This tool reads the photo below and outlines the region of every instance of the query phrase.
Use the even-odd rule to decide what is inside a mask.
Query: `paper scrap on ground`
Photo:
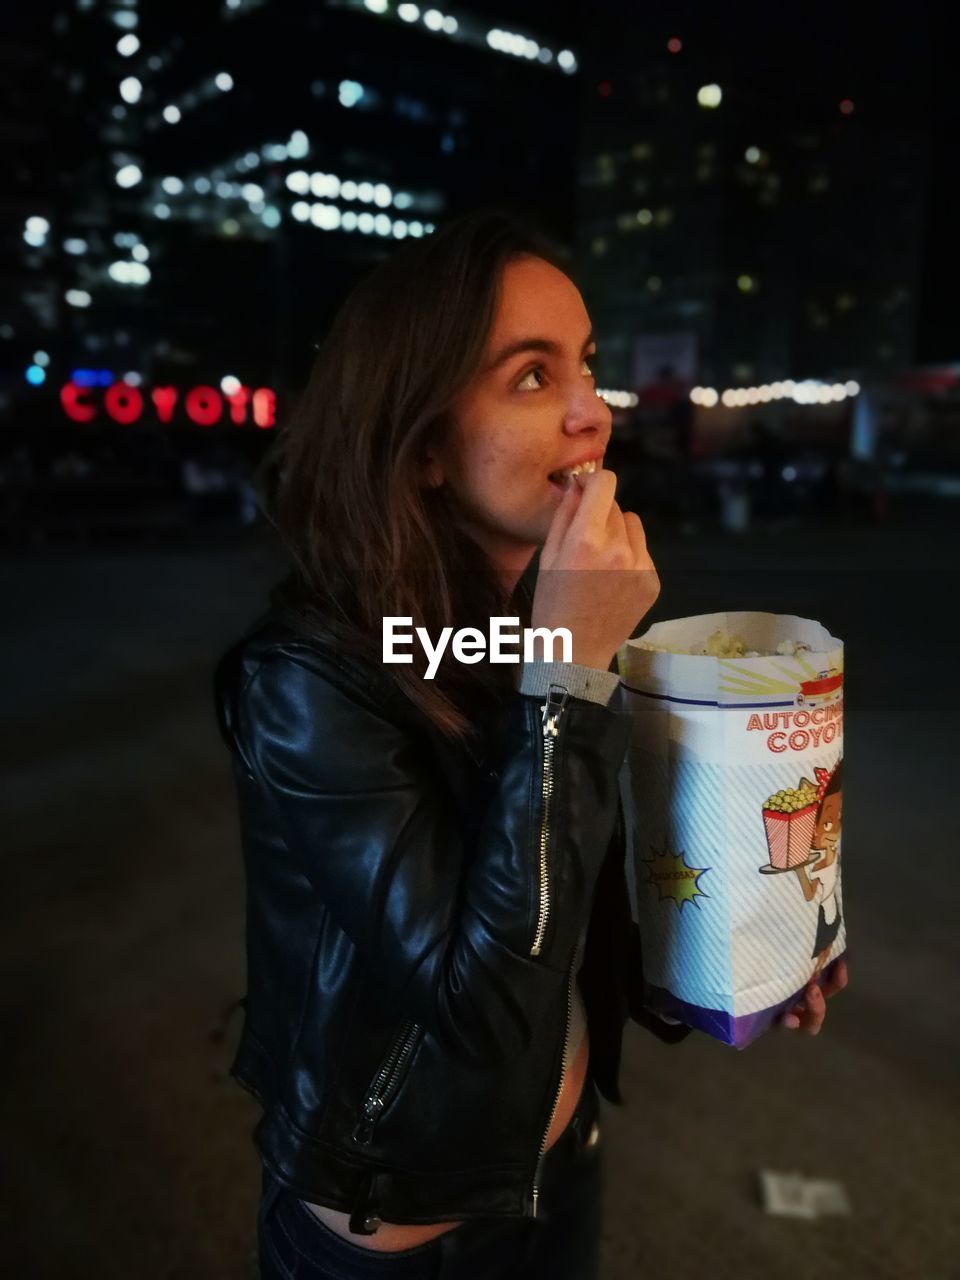
[[[801,1218],[811,1220],[827,1215],[845,1215],[851,1212],[850,1201],[844,1186],[836,1180],[808,1178],[797,1172],[782,1173],[769,1170],[761,1170],[759,1174],[761,1195],[764,1211],[769,1215]]]

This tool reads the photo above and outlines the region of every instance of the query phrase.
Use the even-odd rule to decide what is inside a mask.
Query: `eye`
[[[535,374],[543,375],[546,366],[541,364],[536,366],[523,375],[517,385],[518,390],[533,389],[523,387],[524,382]],[[595,380],[595,373],[592,367],[592,363],[597,357],[597,353],[593,352],[584,357],[583,362],[584,367],[591,378]]]
[[[833,829],[833,825],[832,821],[827,821],[824,825],[824,831],[830,831]]]
[[[544,366],[540,365],[539,364],[522,376],[517,385],[517,389],[524,389],[523,384],[535,374],[543,375]]]

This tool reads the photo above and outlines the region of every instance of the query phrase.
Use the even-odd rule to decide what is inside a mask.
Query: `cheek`
[[[545,479],[547,464],[537,455],[528,450],[518,449],[514,441],[490,441],[473,451],[472,456],[465,460],[469,469],[463,478],[467,486],[475,491],[480,489],[495,497],[508,498],[512,494],[528,492],[532,481]]]

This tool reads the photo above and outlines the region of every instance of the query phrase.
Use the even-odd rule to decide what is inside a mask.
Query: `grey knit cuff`
[[[565,687],[571,696],[598,703],[605,706],[613,704],[615,709],[619,710],[619,702],[614,702],[620,683],[619,674],[571,663],[535,661],[523,663],[519,692],[545,698],[552,683]]]

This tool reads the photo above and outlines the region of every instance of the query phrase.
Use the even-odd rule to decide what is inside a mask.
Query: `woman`
[[[295,565],[266,614],[222,659],[216,676],[221,727],[234,753],[248,887],[246,1026],[232,1071],[264,1106],[254,1137],[265,1170],[257,1233],[262,1276],[581,1277],[597,1275],[601,1173],[597,1094],[622,1103],[617,1084],[621,1034],[628,1015],[669,1041],[686,1033],[643,1011],[639,943],[627,906],[619,780],[630,726],[609,667],[659,594],[639,517],[617,507],[614,474],[601,468],[612,419],[593,382],[594,339],[582,298],[551,245],[504,213],[467,214],[427,240],[404,246],[356,287],[336,318],[294,419],[278,441],[278,485],[269,510]],[[544,652],[516,666],[448,645],[431,680],[424,646],[412,643],[407,664],[384,663],[384,619],[399,619],[437,645],[445,628],[474,627],[485,638],[495,616],[572,634],[571,662]]]

